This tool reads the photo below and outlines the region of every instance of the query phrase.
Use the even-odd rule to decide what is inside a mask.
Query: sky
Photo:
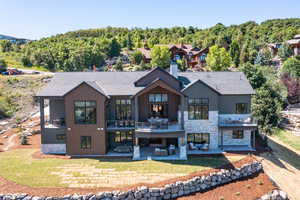
[[[204,0],[103,0],[0,0],[0,8],[1,12],[0,25],[0,34],[30,39],[36,39],[70,31],[82,29],[108,27],[106,26],[134,28],[133,27],[151,28],[181,26],[195,26],[201,28],[211,27],[217,23],[221,23],[225,25],[239,24],[248,21],[255,21],[259,23],[267,19],[282,18],[300,18],[300,0]]]

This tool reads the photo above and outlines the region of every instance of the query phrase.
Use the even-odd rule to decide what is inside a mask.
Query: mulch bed
[[[185,197],[177,198],[180,200],[221,200],[253,200],[257,199],[267,193],[277,188],[265,173],[262,172],[257,175],[246,179],[241,180],[228,184],[224,185],[202,193],[197,193],[193,195]]]
[[[24,193],[37,196],[61,196],[75,193],[79,194],[96,193],[103,191],[122,190],[126,190],[138,187],[144,185],[150,187],[161,187],[167,184],[173,183],[177,181],[182,181],[190,179],[196,176],[207,175],[212,172],[218,171],[221,168],[229,169],[235,167],[239,167],[244,164],[252,162],[255,158],[251,156],[247,156],[247,157],[236,162],[219,167],[219,169],[213,169],[192,173],[186,176],[171,179],[152,184],[146,184],[142,183],[134,185],[128,187],[116,188],[106,187],[89,189],[81,188],[58,188],[54,187],[50,188],[40,187],[31,187],[18,184],[8,180],[0,176],[0,193]],[[271,190],[275,187],[272,183],[264,173],[260,173],[258,176],[242,181],[238,181],[221,187],[219,188],[227,187],[231,187],[227,185],[236,184],[242,182],[243,187],[249,183],[246,181],[253,181],[248,184],[254,184],[252,188],[256,190],[256,186],[260,188],[255,194],[260,195],[260,193],[266,193]],[[265,184],[261,185],[255,184],[253,183],[258,181],[260,180]],[[213,190],[221,190],[217,188]],[[199,196],[194,198],[199,199]],[[229,189],[230,193],[233,191]],[[253,192],[255,190],[248,190]],[[236,197],[232,199],[237,199]],[[242,189],[240,192],[242,193]]]

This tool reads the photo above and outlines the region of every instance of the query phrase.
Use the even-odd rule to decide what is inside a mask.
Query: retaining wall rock
[[[260,198],[257,200],[288,200],[288,196],[287,193],[281,190],[274,190],[270,192],[269,193],[264,195]]]
[[[174,199],[183,196],[187,196],[193,193],[205,191],[213,188],[223,184],[229,183],[236,180],[255,174],[262,170],[262,164],[256,161],[249,164],[244,165],[239,168],[228,170],[223,169],[218,172],[211,173],[207,176],[197,176],[191,179],[184,181],[179,181],[175,183],[165,185],[164,187],[158,188],[150,188],[143,186],[137,188],[133,190],[123,191],[102,192],[97,194],[81,195],[74,194],[61,197],[43,197],[31,196],[24,194],[0,194],[0,200],[163,200]]]

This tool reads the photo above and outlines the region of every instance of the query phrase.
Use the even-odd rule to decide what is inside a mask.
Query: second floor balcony
[[[162,118],[151,118],[147,120],[149,121],[143,122],[136,122],[136,129],[137,131],[148,132],[167,132],[174,131],[174,132],[178,131],[182,131],[183,129],[182,125],[177,121],[168,121],[168,119]]]
[[[250,114],[220,114],[219,117],[219,126],[222,127],[257,127],[257,119],[255,118]]]

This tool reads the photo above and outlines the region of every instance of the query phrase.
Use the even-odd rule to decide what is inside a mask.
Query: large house
[[[191,68],[201,68],[205,66],[206,64],[206,57],[209,49],[207,48],[201,49],[197,47],[193,47],[192,45],[186,44],[180,44],[176,45],[172,44],[170,45],[163,45],[168,47],[171,54],[171,59],[174,61],[181,59],[179,60],[184,60],[187,66]],[[147,46],[143,47],[145,48],[138,48],[137,50],[143,53],[143,59],[145,63],[150,63],[151,61],[151,49]]]
[[[150,71],[124,72],[74,72],[56,73],[50,83],[41,91],[37,94],[40,104],[42,152],[46,154],[65,154],[73,156],[132,156],[134,160],[145,159],[186,159],[188,154],[200,154],[221,153],[225,151],[254,151],[256,123],[251,116],[251,95],[255,94],[245,75],[241,72],[178,72],[176,63],[171,63],[170,72],[158,67]],[[49,116],[45,116],[45,100],[49,101]]]

